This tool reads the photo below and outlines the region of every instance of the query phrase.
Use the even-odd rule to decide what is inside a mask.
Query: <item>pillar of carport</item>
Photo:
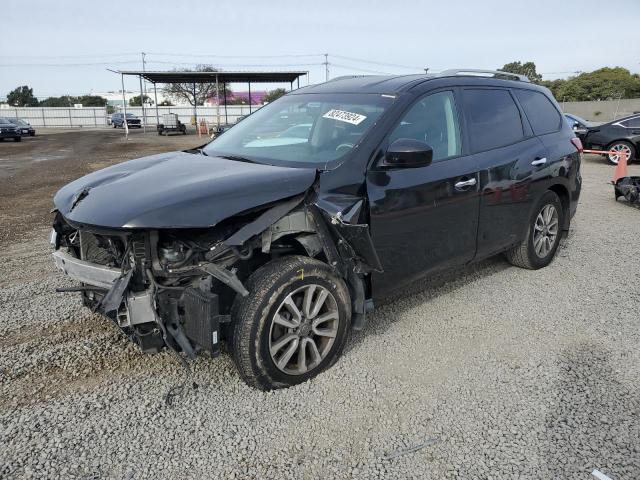
[[[142,118],[143,130],[146,134],[146,118],[144,104],[144,99],[143,86],[142,75],[139,76],[140,88],[140,98],[141,104]]]
[[[158,110],[157,91],[156,84],[155,82],[153,83],[154,89],[154,97],[156,116],[156,126],[159,125],[159,115]]]
[[[193,82],[193,88],[194,108],[194,117],[196,129],[198,129],[197,107],[196,85],[196,84],[197,83]]]
[[[128,140],[128,131],[127,116],[126,101],[126,97],[124,85],[124,76],[122,73],[121,75],[122,94],[123,102],[124,117],[123,120],[123,128],[125,132],[125,136]]]
[[[227,86],[226,82],[223,82],[223,90],[224,100],[225,120],[225,125],[228,125],[227,104],[227,91],[226,86]]]

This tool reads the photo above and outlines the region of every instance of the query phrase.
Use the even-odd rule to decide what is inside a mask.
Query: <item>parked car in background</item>
[[[640,115],[636,114],[607,123],[595,126],[588,126],[585,133],[581,137],[585,149],[604,150],[615,152],[605,156],[610,163],[616,165],[620,158],[621,154],[625,154],[628,162],[637,161],[640,150]]]
[[[136,159],[96,171],[63,187],[55,196],[55,217],[51,238],[56,266],[77,283],[85,305],[111,319],[147,353],[168,347],[193,359],[200,350],[216,355],[225,341],[241,376],[249,385],[267,390],[301,383],[334,364],[344,347],[351,328],[362,329],[374,305],[421,277],[503,253],[513,265],[534,270],[550,264],[577,208],[581,187],[581,146],[548,89],[529,82],[526,77],[500,72],[453,71],[429,75],[347,77],[296,90],[266,105],[205,146]],[[259,138],[266,131],[271,132],[271,139]]]
[[[2,141],[6,138],[12,138],[15,142],[20,142],[22,138],[20,133],[17,128],[16,125],[9,121],[9,119],[0,116],[0,141]]]
[[[35,130],[30,123],[22,119],[12,118],[8,118],[9,121],[15,125],[17,129],[21,134],[23,136],[35,136]]]
[[[126,113],[126,123],[129,128],[141,128],[141,120],[136,116],[130,113]],[[111,123],[114,128],[120,127],[124,127],[125,115],[124,113],[114,113],[111,117]]]

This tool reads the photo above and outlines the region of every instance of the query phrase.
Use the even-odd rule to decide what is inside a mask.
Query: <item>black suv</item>
[[[142,128],[141,121],[138,117],[130,113],[125,114],[123,113],[113,113],[110,120],[111,125],[115,128],[119,127],[124,128],[125,118],[126,116],[126,123],[129,128]]]
[[[551,261],[577,207],[581,184],[581,146],[548,90],[504,72],[449,71],[438,75],[348,77],[300,89],[263,107],[202,148],[145,157],[97,171],[62,188],[55,196],[56,213],[52,235],[56,265],[79,283],[85,305],[109,317],[146,352],[168,347],[193,359],[198,350],[218,354],[225,341],[245,382],[263,390],[284,387],[306,380],[336,362],[351,328],[362,329],[374,304],[418,278],[446,268],[463,265],[503,252],[512,264],[532,270],[547,266]],[[287,133],[305,129],[305,135]]]

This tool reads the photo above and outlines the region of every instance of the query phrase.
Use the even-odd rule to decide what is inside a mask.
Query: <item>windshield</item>
[[[11,123],[8,119],[4,118],[0,118],[0,124],[6,124],[4,125],[8,124],[11,125]]]
[[[132,113],[127,113],[126,116],[126,118],[136,118],[135,115],[131,114]]]
[[[577,122],[585,126],[594,126],[593,122],[588,121],[576,115],[571,114],[569,115],[565,115],[569,121],[569,125],[573,126],[573,122]]]
[[[292,166],[321,167],[344,156],[354,148],[387,107],[393,102],[393,97],[376,94],[298,94],[284,96],[254,113],[207,145],[203,150],[208,156],[239,157],[261,163]]]

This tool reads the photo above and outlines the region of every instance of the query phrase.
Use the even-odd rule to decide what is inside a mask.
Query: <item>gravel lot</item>
[[[162,138],[139,134],[126,143],[113,131],[60,133],[0,146],[0,478],[434,478],[534,478],[589,479],[594,467],[616,480],[640,478],[640,254],[640,210],[614,202],[609,180],[614,170],[597,157],[587,157],[583,163],[584,191],[570,234],[551,267],[533,272],[512,267],[500,257],[413,286],[405,295],[377,309],[365,331],[352,334],[345,353],[335,367],[302,386],[269,393],[254,391],[240,381],[228,356],[199,358],[193,366],[198,389],[184,391],[169,408],[162,401],[167,390],[183,380],[183,372],[171,354],[143,355],[107,321],[83,309],[75,295],[53,293],[54,288],[69,284],[52,266],[46,238],[51,195],[63,183],[93,169],[147,153],[198,145],[195,136]],[[640,176],[640,165],[631,165],[631,172]]]

